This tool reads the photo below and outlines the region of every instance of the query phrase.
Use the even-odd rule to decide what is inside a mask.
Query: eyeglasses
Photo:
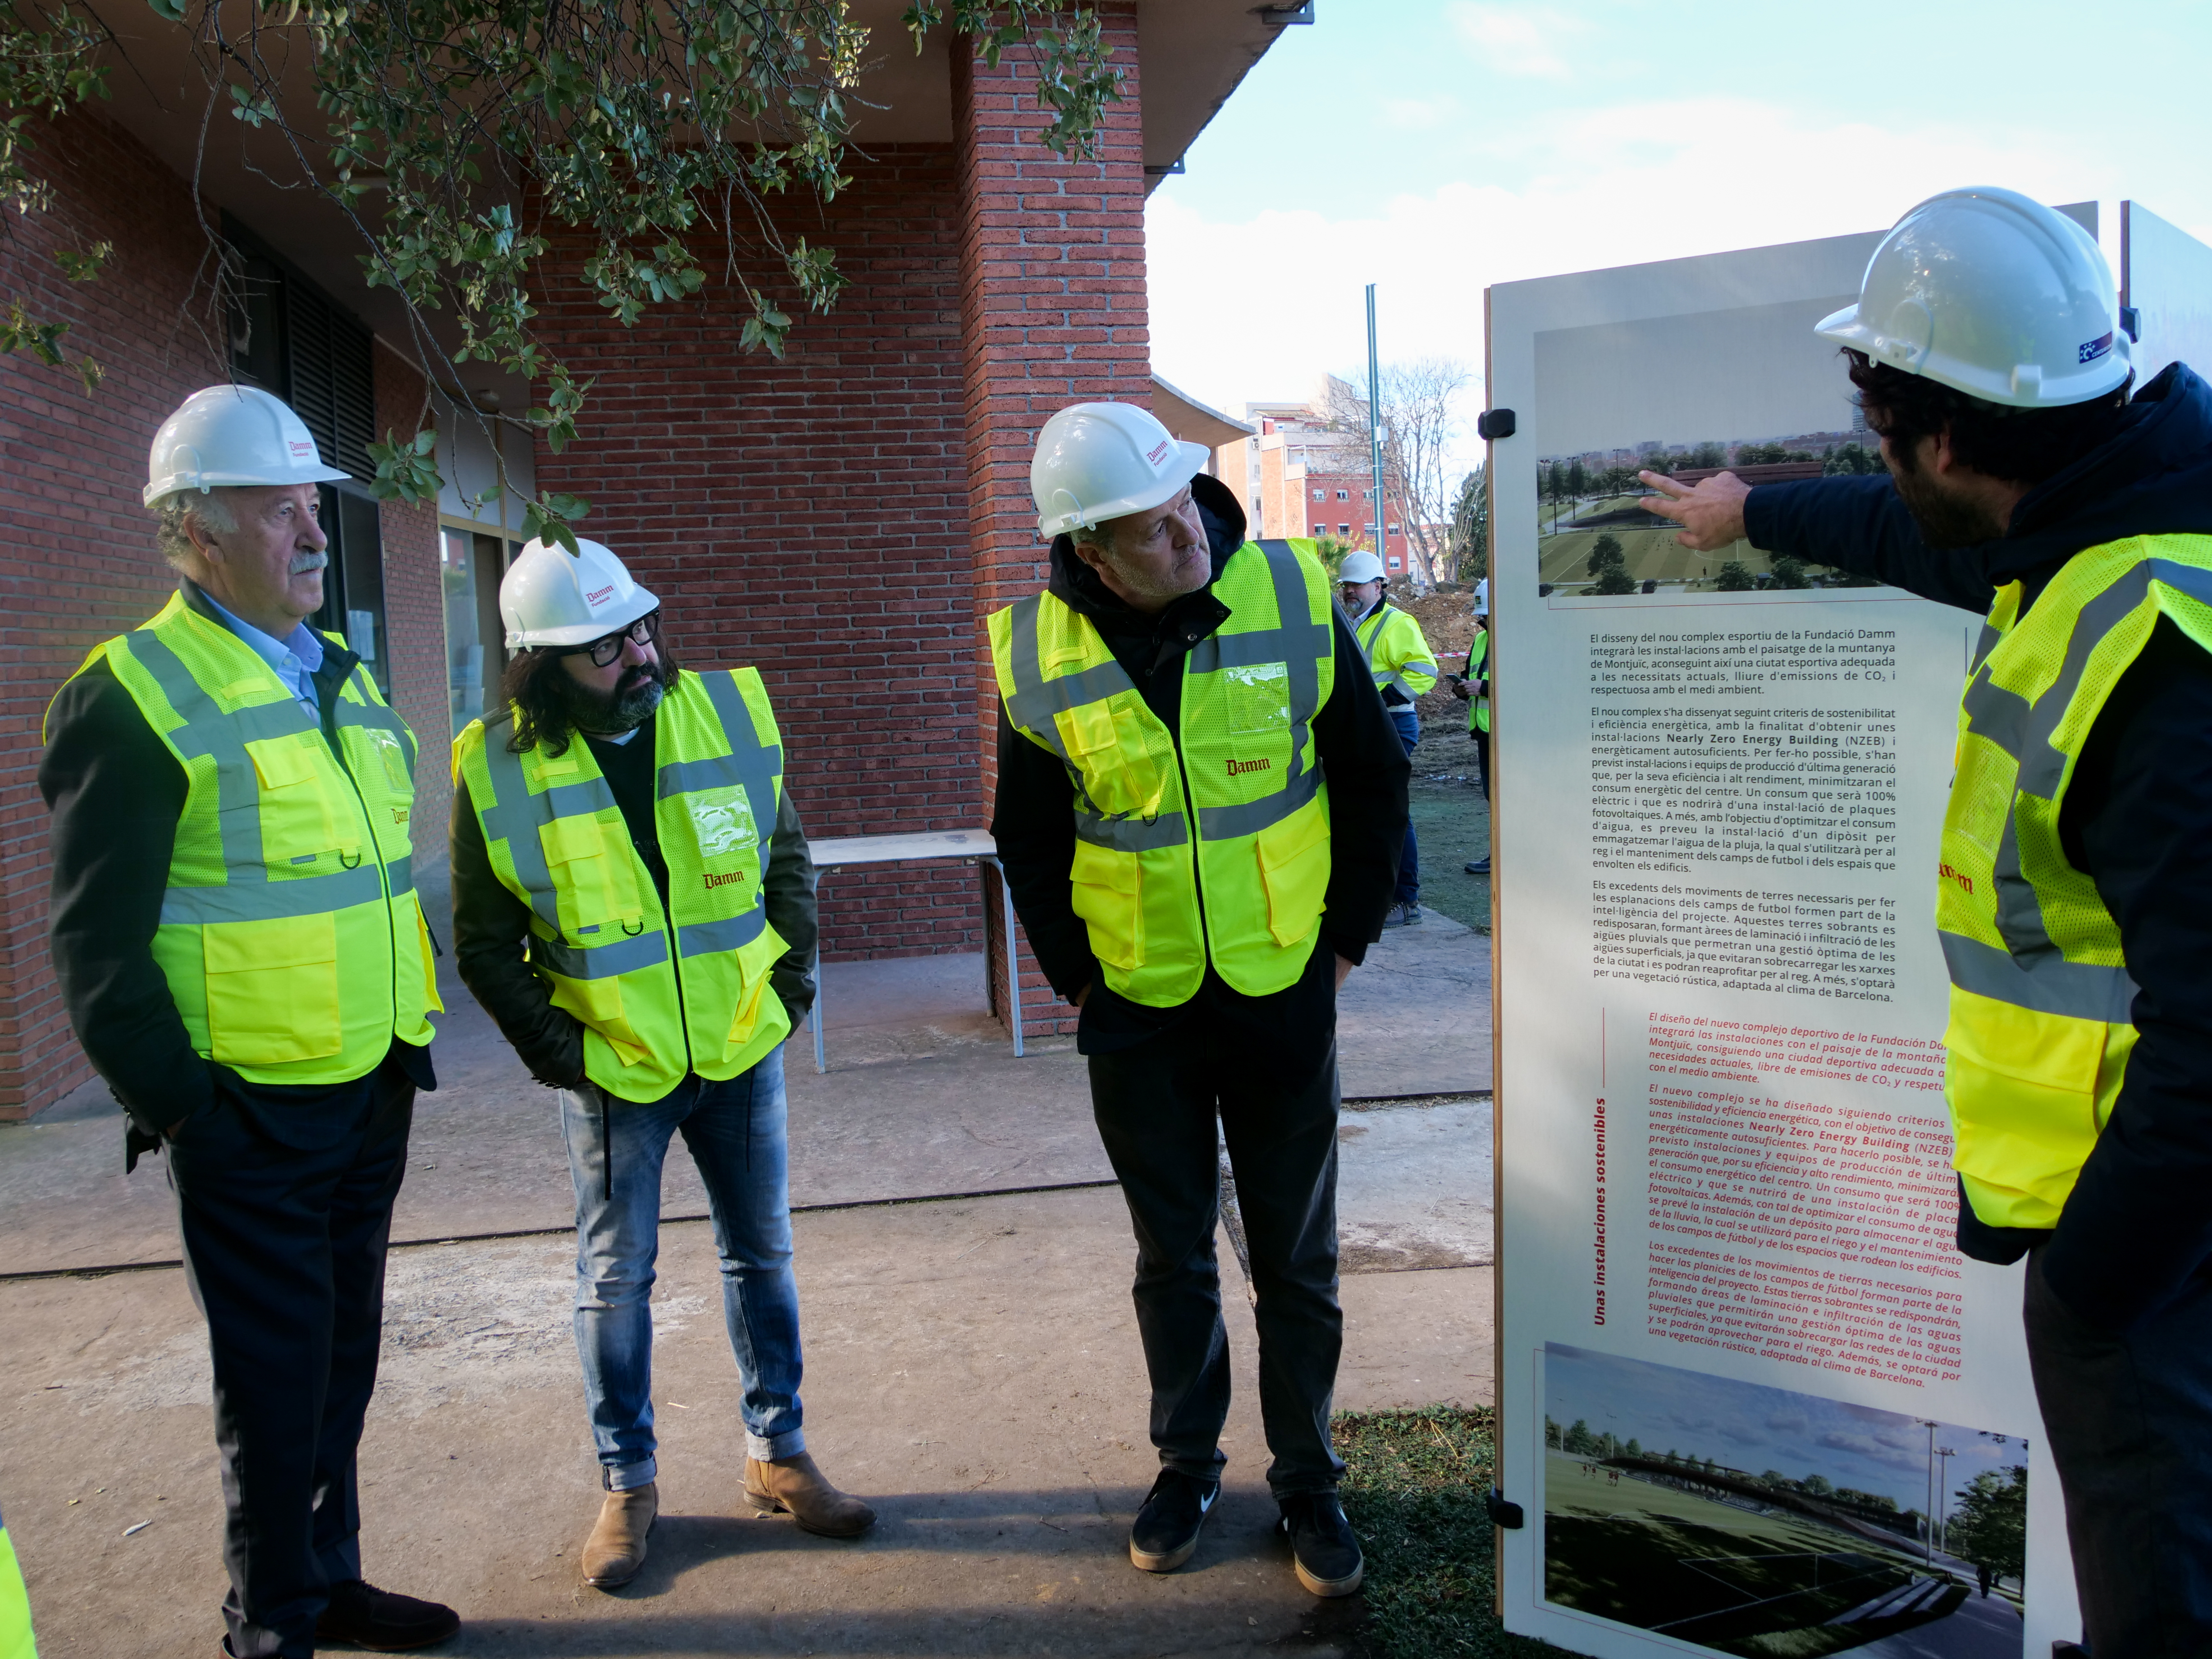
[[[586,653],[594,666],[602,668],[611,665],[621,656],[625,640],[641,645],[652,643],[657,635],[659,612],[656,609],[626,627],[584,645],[570,648],[563,655]]]

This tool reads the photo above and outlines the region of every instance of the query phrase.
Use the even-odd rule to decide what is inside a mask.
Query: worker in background
[[[1421,735],[1415,699],[1435,686],[1438,666],[1414,617],[1386,601],[1387,582],[1382,563],[1372,552],[1357,550],[1344,558],[1339,571],[1338,593],[1400,742],[1409,759]],[[1418,847],[1415,832],[1409,818],[1401,855],[1398,875],[1385,927],[1418,924],[1420,919]]]
[[[3,1522],[0,1520],[0,1659],[36,1659],[36,1650],[27,1595],[14,1547]]]
[[[1946,1085],[1960,1183],[1960,1247],[1985,1263],[2027,1261],[2024,1320],[2034,1383],[2061,1484],[2089,1648],[2100,1659],[2212,1651],[2212,1012],[2204,966],[2212,955],[2212,390],[2176,363],[2130,397],[2130,346],[2098,245],[2069,219],[2013,192],[1982,189],[1931,197],[1903,217],[1872,257],[1858,302],[1819,325],[1838,345],[1891,474],[1747,487],[1729,473],[1686,487],[1648,472],[1649,508],[1684,525],[1680,542],[1710,551],[1743,537],[1767,552],[1850,570],[1986,617],[1966,683],[1936,881],[1936,921],[1952,979]]]
[[[340,479],[292,409],[258,389],[226,385],[196,392],[158,430],[143,496],[179,589],[150,621],[96,648],[50,704],[39,785],[52,814],[52,954],[75,1034],[128,1116],[125,1167],[154,1149],[167,1154],[188,1284],[208,1325],[227,1528],[227,1654],[304,1659],[320,1640],[392,1650],[443,1642],[459,1628],[451,1608],[378,1589],[363,1580],[355,1457],[376,1375],[391,1209],[402,1180],[416,1091],[436,1087],[428,1048],[436,998],[432,946],[413,883],[409,833],[416,741],[340,638],[305,625],[324,603],[327,540],[318,521],[320,485]]]
[[[783,785],[784,751],[766,690],[756,668],[684,671],[661,640],[659,603],[604,545],[585,540],[574,553],[540,540],[526,546],[501,582],[499,599],[509,653],[499,709],[466,728],[453,747],[456,795],[451,835],[458,968],[538,1082],[556,1087],[577,1204],[576,1335],[605,1497],[580,1561],[586,1582],[608,1590],[629,1582],[642,1566],[659,1503],[652,1388],[652,1307],[664,1164],[672,1137],[681,1132],[707,1190],[720,1264],[725,1319],[740,1376],[747,1502],[762,1514],[787,1510],[809,1532],[853,1538],[873,1523],[872,1510],[830,1485],[807,1452],[799,1392],[802,1364],[787,1186],[787,1109],[781,1044],[812,1002],[817,921],[812,866],[797,812]]]
[[[1130,1559],[1143,1571],[1169,1571],[1189,1558],[1218,1491],[1231,1380],[1216,1256],[1219,1137],[1225,1141],[1249,1248],[1270,1485],[1299,1583],[1319,1596],[1350,1595],[1364,1576],[1361,1552],[1335,1494],[1343,1471],[1328,1430],[1342,1327],[1337,1293],[1335,992],[1381,931],[1406,824],[1408,766],[1320,564],[1289,541],[1249,542],[1234,493],[1200,471],[1209,455],[1132,405],[1074,405],[1045,423],[1031,467],[1032,492],[1051,551],[1048,589],[990,617],[989,635],[1001,698],[995,841],[1030,944],[1054,989],[1081,1009],[1077,1047],[1088,1057],[1095,1117],[1130,1211],[1139,1249],[1133,1297],[1152,1388],[1151,1433],[1162,1467],[1131,1528]]]
[[[1486,803],[1490,799],[1490,764],[1489,739],[1491,719],[1489,689],[1487,579],[1478,584],[1474,607],[1474,632],[1463,671],[1452,677],[1453,696],[1468,703],[1468,734],[1477,754],[1480,785]],[[1488,875],[1492,863],[1487,853],[1464,864],[1465,873],[1473,875]]]

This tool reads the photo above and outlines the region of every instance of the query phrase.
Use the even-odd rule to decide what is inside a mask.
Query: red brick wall
[[[95,643],[147,619],[174,587],[140,500],[150,440],[161,419],[191,392],[222,373],[188,304],[205,248],[187,186],[119,129],[91,113],[74,113],[53,126],[34,125],[33,170],[55,183],[58,199],[52,213],[16,219],[0,243],[0,296],[21,298],[33,315],[72,325],[64,342],[74,357],[88,351],[107,369],[105,383],[88,398],[74,374],[39,365],[25,353],[0,357],[0,518],[9,528],[0,558],[0,1119],[27,1117],[91,1076],[66,1022],[47,955],[48,817],[35,785],[42,714],[53,692]],[[105,240],[116,249],[97,282],[66,282],[52,258],[56,248],[81,250]]]
[[[1116,64],[1125,71],[1122,101],[1109,107],[1099,162],[1064,162],[1035,142],[1048,118],[1034,98],[1035,69],[1026,52],[1009,52],[994,70],[956,48],[953,70],[954,124],[959,166],[968,511],[973,528],[975,625],[970,636],[982,787],[987,796],[994,779],[995,686],[982,619],[992,611],[1039,589],[1046,576],[1047,546],[1038,537],[1027,476],[1036,430],[1051,413],[1073,401],[1112,400],[1151,405],[1136,4],[1131,0],[1103,0],[1097,9]],[[1023,1003],[1031,1029],[1073,1029],[1073,1012],[1054,996],[1023,947]],[[1002,986],[1005,943],[994,925],[991,940],[994,986]]]
[[[387,645],[393,705],[412,729],[420,747],[416,778],[416,800],[411,826],[414,860],[419,870],[444,861],[453,795],[450,770],[451,719],[448,697],[438,520],[434,501],[413,507],[391,501],[380,508]],[[374,346],[373,372],[377,433],[411,434],[424,414],[424,381],[416,367],[379,340]],[[442,945],[449,943],[444,918],[434,917],[431,923]]]
[[[581,532],[611,546],[663,602],[672,647],[696,667],[757,665],[770,690],[785,741],[787,782],[811,838],[976,826],[982,822],[975,729],[975,601],[969,547],[959,327],[958,210],[952,155],[945,146],[888,146],[848,161],[854,184],[824,210],[790,206],[787,232],[835,248],[850,283],[830,314],[797,316],[785,361],[740,351],[737,339],[749,308],[721,281],[720,245],[705,251],[710,281],[696,302],[656,312],[626,331],[576,291],[574,265],[556,263],[540,284],[541,332],[580,375],[597,380],[577,441],[561,454],[538,451],[538,487],[581,495],[592,504]],[[984,940],[975,875],[954,867],[836,874],[822,881],[824,954],[834,959],[980,949]]]

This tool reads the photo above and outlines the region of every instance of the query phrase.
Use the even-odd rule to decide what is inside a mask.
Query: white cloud
[[[1238,219],[1207,218],[1167,190],[1154,196],[1147,217],[1153,364],[1165,377],[1218,408],[1301,395],[1322,371],[1360,371],[1365,358],[1363,284],[1377,282],[1380,349],[1385,361],[1434,355],[1460,358],[1480,375],[1484,358],[1483,290],[1486,284],[1883,228],[1923,195],[1956,184],[1997,180],[2053,202],[2124,194],[2126,165],[2099,153],[2093,136],[2020,135],[1993,129],[1892,128],[1808,121],[1777,104],[1711,97],[1559,110],[1534,128],[1501,143],[1478,143],[1464,131],[1423,139],[1463,144],[1465,180],[1424,193],[1377,194],[1371,208],[1341,216],[1308,207],[1266,207]],[[1297,198],[1272,192],[1293,175],[1264,169],[1253,174],[1254,200]],[[1376,138],[1374,175],[1388,183],[1390,145],[1407,141]]]
[[[1450,8],[1453,27],[1475,49],[1484,66],[1509,75],[1566,81],[1574,72],[1564,42],[1590,32],[1585,21],[1546,8],[1484,3],[1460,3]]]

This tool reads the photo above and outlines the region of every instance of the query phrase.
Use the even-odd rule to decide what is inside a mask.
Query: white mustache
[[[304,553],[295,553],[292,558],[288,567],[289,574],[295,576],[324,570],[328,564],[328,556],[325,551]]]

